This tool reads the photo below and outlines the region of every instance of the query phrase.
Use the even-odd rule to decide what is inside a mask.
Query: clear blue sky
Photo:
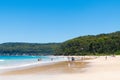
[[[24,42],[39,43],[58,42],[62,42],[75,37],[86,35],[93,35],[103,33],[108,33],[120,30],[120,0],[0,0],[0,43],[9,42]]]

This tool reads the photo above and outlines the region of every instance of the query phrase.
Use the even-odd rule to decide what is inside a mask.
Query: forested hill
[[[116,32],[107,34],[91,35],[83,36],[79,37],[66,41],[62,43],[51,43],[45,44],[29,43],[6,43],[0,44],[0,55],[54,55],[52,54],[59,55],[97,55],[95,54],[99,55],[108,54],[112,55],[115,54],[120,54],[120,31]]]
[[[29,43],[2,43],[4,44],[0,44],[0,55],[53,55],[55,50],[59,45],[59,43],[53,43],[43,44]]]
[[[120,31],[117,32],[106,34],[93,35],[83,36],[69,40],[61,44],[61,45],[58,49],[57,51],[59,51],[55,54],[60,55],[88,55],[95,54],[93,55],[98,54],[100,55],[101,53],[102,55],[105,54],[120,54]]]

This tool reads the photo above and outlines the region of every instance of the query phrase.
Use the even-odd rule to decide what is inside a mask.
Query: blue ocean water
[[[40,58],[44,60],[46,60],[50,58],[49,56],[0,56],[0,60],[35,60],[39,58]]]
[[[0,69],[7,67],[17,66],[15,67],[24,65],[28,64],[37,63],[39,58],[40,59],[43,60],[40,62],[46,62],[51,61],[52,58],[54,58],[54,61],[58,61],[63,60],[63,57],[47,56],[0,56]]]

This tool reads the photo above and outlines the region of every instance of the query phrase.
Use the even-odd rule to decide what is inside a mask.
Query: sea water
[[[66,60],[66,58],[58,56],[0,56],[0,70],[7,69],[20,68],[20,67],[31,66],[41,64],[41,65],[44,64],[48,64],[53,62],[64,61]],[[41,59],[41,61],[38,61],[38,59]]]

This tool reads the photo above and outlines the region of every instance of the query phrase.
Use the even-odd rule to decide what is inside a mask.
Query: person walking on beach
[[[105,60],[107,60],[107,56],[106,55]]]
[[[75,58],[73,57],[72,56],[71,61],[75,61]]]
[[[67,57],[68,61],[70,61],[70,57],[69,56]]]

